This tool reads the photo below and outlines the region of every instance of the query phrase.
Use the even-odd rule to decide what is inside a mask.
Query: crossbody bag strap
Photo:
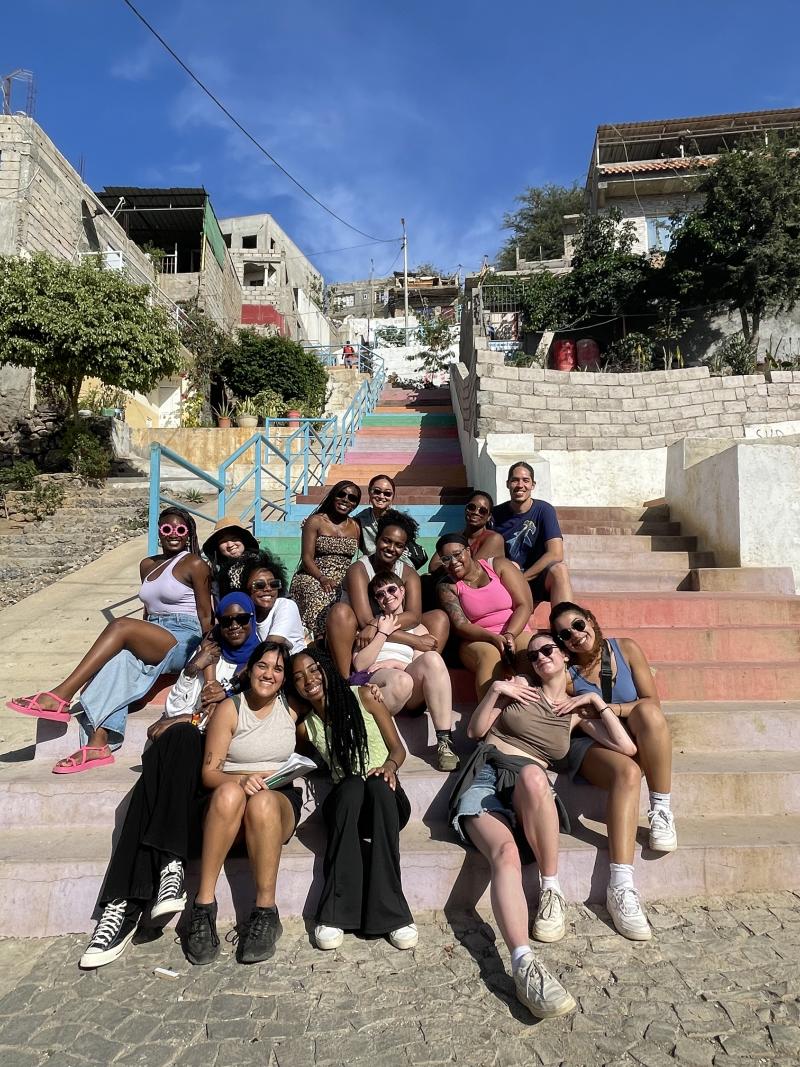
[[[600,680],[603,699],[608,705],[612,698],[612,690],[613,678],[611,666],[611,658],[609,644],[605,639],[602,646],[601,655]]]

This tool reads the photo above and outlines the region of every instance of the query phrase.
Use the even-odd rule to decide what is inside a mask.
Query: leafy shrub
[[[254,330],[239,330],[238,340],[231,353],[226,356],[221,365],[221,372],[231,392],[239,397],[252,397],[266,390],[274,390],[286,401],[299,400],[308,415],[315,416],[321,413],[325,405],[327,381],[326,371],[315,355],[294,342],[279,336],[260,336]]]
[[[94,434],[83,426],[72,425],[65,434],[62,449],[67,459],[70,469],[87,482],[101,481],[107,478],[110,471],[112,456],[110,449]]]
[[[194,393],[183,400],[181,407],[181,426],[185,428],[197,428],[203,426],[203,418],[205,403],[205,399],[202,393]]]
[[[250,398],[254,406],[256,414],[264,419],[279,417],[287,410],[287,404],[283,396],[278,392],[271,388],[264,388]]]
[[[618,372],[639,372],[653,370],[654,344],[644,333],[632,332],[610,344],[607,354],[604,370]]]
[[[737,375],[754,374],[757,369],[756,349],[753,343],[745,338],[742,332],[727,336],[703,358],[702,362],[709,367],[709,371],[712,376]]]
[[[38,471],[34,461],[16,461],[11,467],[0,470],[0,494],[4,494],[10,490],[30,491],[35,488]]]
[[[398,327],[387,326],[380,328],[375,331],[375,339],[378,346],[404,347],[407,343],[406,333],[405,330]]]
[[[53,514],[63,503],[65,495],[65,490],[59,483],[52,481],[37,481],[34,487],[31,509],[37,520],[41,520]]]

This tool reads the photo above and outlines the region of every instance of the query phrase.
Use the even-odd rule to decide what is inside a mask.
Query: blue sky
[[[401,215],[408,221],[410,264],[430,259],[446,270],[475,269],[503,243],[502,216],[526,185],[584,179],[597,124],[800,105],[796,53],[800,27],[798,0],[681,0],[549,3],[526,0],[457,3],[299,0],[138,0],[137,5],[182,57],[287,169],[342,216],[376,238],[399,235]],[[0,23],[0,74],[21,66],[36,72],[38,120],[74,165],[83,156],[86,180],[96,188],[106,185],[205,185],[219,217],[270,211],[305,252],[321,252],[364,242],[301,195],[206,99],[120,0],[7,0]],[[367,275],[372,257],[377,275],[399,263],[397,242],[314,258],[328,281]]]

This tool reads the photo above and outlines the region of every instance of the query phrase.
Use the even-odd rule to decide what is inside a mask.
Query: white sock
[[[552,876],[546,876],[540,875],[540,885],[542,893],[548,890],[552,890],[561,895],[563,895],[560,887],[558,875],[557,874]]]
[[[626,864],[610,863],[610,869],[609,888],[615,889],[618,888],[634,888],[634,883],[633,879],[634,871],[633,865]]]
[[[531,952],[530,944],[526,944],[517,947],[512,950],[511,955],[512,973],[516,974],[522,959]]]
[[[650,810],[660,810],[670,811],[671,797],[671,793],[662,793],[650,790],[649,795]]]

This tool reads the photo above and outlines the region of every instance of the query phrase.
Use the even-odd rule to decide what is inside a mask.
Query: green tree
[[[86,256],[78,266],[38,252],[29,259],[0,256],[0,363],[32,368],[51,388],[64,391],[73,417],[77,422],[78,400],[84,378],[97,378],[105,385],[147,393],[159,380],[175,372],[179,364],[180,340],[164,309],[148,305],[149,287],[131,284],[120,271],[106,268],[99,259]]]
[[[636,239],[633,223],[625,222],[617,208],[602,215],[582,217],[579,223],[572,262],[572,271],[561,279],[563,284],[561,309],[568,322],[580,323],[593,318],[605,318],[641,312],[647,309],[649,288],[653,269],[647,256],[633,251]]]
[[[409,273],[421,276],[430,276],[447,278],[453,276],[451,274],[436,265],[430,261],[423,261],[410,270]]]
[[[237,341],[223,359],[220,368],[222,376],[230,389],[239,398],[253,397],[267,388],[280,393],[289,406],[298,405],[308,416],[320,415],[325,406],[327,387],[327,375],[325,369],[314,354],[303,349],[299,344],[280,336],[263,336],[250,329],[239,330]]]
[[[664,267],[676,291],[692,302],[722,306],[739,312],[744,340],[756,349],[762,321],[766,315],[792,309],[800,296],[800,155],[784,146],[755,145],[723,155],[697,187],[704,198],[703,204],[676,221]]]
[[[516,246],[519,245],[520,258],[531,260],[559,258],[563,255],[563,216],[582,212],[584,205],[584,192],[574,183],[568,187],[552,184],[539,187],[529,187],[514,200],[521,205],[517,210],[506,214],[503,219],[503,228],[511,231],[511,235],[498,254],[497,264],[498,270],[512,270],[516,268]]]
[[[452,344],[452,323],[439,316],[434,316],[420,322],[416,332],[417,339],[423,347],[423,351],[419,355],[420,362],[419,369],[429,374],[438,373],[446,369],[452,358],[448,351]]]

